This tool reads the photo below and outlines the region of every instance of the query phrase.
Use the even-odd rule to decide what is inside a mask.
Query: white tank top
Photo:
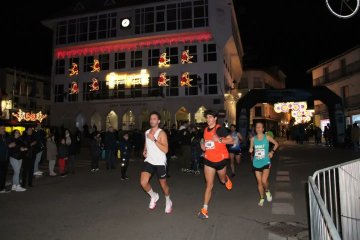
[[[147,139],[147,134],[149,133],[151,129],[150,129],[145,132],[146,146],[147,152],[147,156],[145,160],[145,162],[148,162],[153,165],[166,165],[167,158],[165,153],[159,149],[155,142],[148,138]],[[154,135],[155,139],[158,139],[158,137],[162,129],[158,129],[155,133]]]

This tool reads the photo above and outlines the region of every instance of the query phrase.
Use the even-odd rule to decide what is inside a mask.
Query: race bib
[[[254,155],[255,159],[260,160],[260,159],[264,159],[265,157],[265,149],[256,149]]]
[[[215,149],[215,142],[210,140],[206,141],[205,142],[205,147],[207,150],[210,149]]]

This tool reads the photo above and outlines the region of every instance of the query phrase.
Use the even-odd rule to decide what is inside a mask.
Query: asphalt
[[[103,162],[98,173],[90,173],[88,156],[83,153],[79,161],[76,173],[65,178],[44,176],[35,179],[34,187],[22,193],[14,192],[0,195],[0,240],[47,239],[51,240],[134,239],[148,240],[157,239],[171,240],[220,239],[308,239],[307,178],[318,169],[358,158],[360,154],[348,149],[324,147],[309,143],[298,145],[292,142],[283,141],[274,159],[270,181],[270,188],[273,194],[273,201],[261,207],[257,206],[258,198],[256,182],[252,172],[249,158],[245,155],[233,180],[233,189],[229,192],[219,182],[215,184],[213,195],[209,208],[209,219],[203,220],[197,218],[197,212],[202,206],[204,186],[203,174],[193,175],[182,173],[180,161],[172,161],[169,182],[174,211],[170,214],[164,214],[165,200],[162,194],[155,210],[148,210],[149,196],[140,188],[139,179],[142,163],[140,158],[131,161],[128,173],[130,180],[120,181],[120,169],[105,170]],[[153,178],[151,183],[155,191],[161,192],[157,179]],[[294,226],[291,232],[289,225]]]

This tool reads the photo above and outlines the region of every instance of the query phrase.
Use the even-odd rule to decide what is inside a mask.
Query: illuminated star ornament
[[[192,63],[191,59],[194,57],[189,55],[189,50],[186,50],[182,52],[181,59],[182,64],[188,63]]]
[[[79,71],[78,66],[76,63],[72,63],[72,67],[69,69],[69,73],[70,77],[76,75],[78,75]]]
[[[93,77],[92,82],[89,86],[90,86],[90,92],[94,91],[98,91],[99,89],[99,83],[97,79],[95,77],[94,79]]]
[[[161,73],[158,80],[158,86],[168,86],[167,82],[170,80],[166,77],[166,73]]]
[[[182,75],[180,83],[181,86],[192,86],[190,82],[194,79],[190,79],[189,74],[189,72],[184,72]]]
[[[159,59],[159,67],[166,67],[170,66],[170,59],[167,58],[167,54],[166,53],[162,53]]]
[[[78,94],[79,92],[79,90],[77,82],[72,82],[71,85],[70,90],[69,88],[70,92],[69,94]]]
[[[91,65],[92,69],[91,72],[100,72],[100,64],[99,60],[95,59],[94,58],[94,62],[92,66]]]
[[[13,116],[16,117],[19,122],[23,121],[21,120],[28,121],[39,121],[41,123],[47,116],[46,114],[42,114],[42,112],[41,111],[37,113],[23,112],[20,108],[17,113],[12,113]]]
[[[274,109],[276,113],[286,113],[290,111],[291,111],[291,116],[295,118],[295,120],[294,124],[296,125],[298,124],[310,122],[313,115],[315,111],[310,109],[307,109],[307,103],[305,102],[290,102],[284,103],[286,102],[280,102],[282,103],[278,103],[274,104]]]

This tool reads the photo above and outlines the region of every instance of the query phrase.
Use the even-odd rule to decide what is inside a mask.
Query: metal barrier
[[[333,239],[356,240],[360,240],[360,159],[351,161],[317,171],[309,179],[309,198],[311,235],[313,240],[324,239]]]

